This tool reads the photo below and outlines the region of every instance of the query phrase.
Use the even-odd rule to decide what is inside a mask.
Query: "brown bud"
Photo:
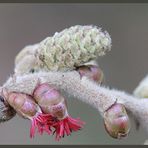
[[[99,67],[95,65],[84,65],[79,67],[78,66],[77,70],[79,73],[81,77],[85,76],[92,80],[93,80],[98,83],[101,84],[102,83],[104,79],[104,75],[103,72],[100,67]]]
[[[4,122],[8,120],[9,120],[16,115],[16,111],[10,106],[6,100],[6,99],[3,93],[4,90],[2,88],[0,91],[0,122]]]
[[[122,138],[127,136],[130,130],[130,123],[129,118],[128,116],[125,108],[124,105],[116,103],[110,107],[106,112],[105,110],[104,117],[104,123],[106,131],[108,132],[111,137],[118,139],[122,139]]]

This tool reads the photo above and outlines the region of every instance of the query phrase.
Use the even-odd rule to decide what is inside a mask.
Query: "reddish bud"
[[[81,77],[85,76],[92,80],[93,80],[98,83],[101,84],[102,83],[104,79],[104,75],[102,69],[95,65],[83,65],[85,66],[81,66],[77,68],[77,70],[79,73]]]
[[[53,116],[54,122],[52,125],[55,129],[54,133],[56,134],[56,140],[58,140],[66,135],[70,135],[72,131],[76,131],[82,128],[82,127],[84,123],[79,119],[75,119],[69,116],[68,112],[65,98],[62,95],[57,89],[52,86],[51,86],[46,83],[39,85],[36,89],[33,94],[34,98],[40,106],[43,112],[49,114],[50,114]]]
[[[50,127],[52,123],[52,116],[50,114],[46,114],[42,113],[42,112],[39,106],[34,102],[32,97],[28,95],[25,94],[12,92],[13,93],[10,93],[8,98],[7,100],[10,105],[15,109],[18,114],[25,118],[27,118],[31,120],[30,137],[33,138],[35,134],[35,130],[38,129],[38,131],[41,135],[44,131],[47,132],[49,135],[51,132],[51,131]]]
[[[130,130],[130,123],[129,118],[128,116],[125,108],[124,105],[116,103],[110,107],[104,114],[104,124],[107,131],[111,137],[115,138],[120,139],[127,136]]]
[[[44,83],[38,86],[37,87],[34,91],[33,95],[35,100],[36,100],[41,107],[42,107],[45,106],[43,107],[47,106],[49,107],[49,106],[57,104],[62,100],[64,99],[62,98],[60,92],[53,86],[48,85],[48,83]]]

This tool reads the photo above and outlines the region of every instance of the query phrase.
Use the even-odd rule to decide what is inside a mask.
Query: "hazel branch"
[[[85,77],[80,78],[80,76],[77,71],[72,71],[70,72],[40,72],[32,74],[27,74],[22,76],[18,76],[10,77],[3,86],[5,88],[9,90],[9,91],[13,91],[25,93],[31,95],[38,84],[38,83],[42,83],[46,82],[50,84],[51,85],[55,85],[58,89],[63,90],[70,95],[71,95],[86,103],[87,103],[98,110],[103,117],[105,111],[116,102],[124,104],[127,110],[129,110],[145,129],[148,133],[148,117],[147,119],[148,113],[148,103],[147,99],[140,99],[132,96],[124,92],[118,90],[106,88],[102,86],[99,86],[90,80]]]
[[[76,25],[66,29],[58,33],[55,33],[52,37],[48,37],[39,43],[33,45],[27,46],[22,50],[18,54],[15,59],[14,75],[8,79],[2,87],[2,93],[3,95],[3,90],[7,89],[6,93],[11,92],[22,93],[27,94],[33,96],[36,89],[41,83],[45,83],[51,85],[63,91],[68,94],[77,98],[82,101],[97,109],[100,113],[104,119],[105,128],[110,135],[111,136],[119,139],[126,136],[129,132],[130,126],[129,118],[126,112],[126,109],[132,113],[134,117],[146,130],[148,133],[148,121],[147,117],[148,113],[148,108],[147,110],[148,103],[147,99],[143,99],[147,96],[147,88],[147,83],[140,83],[139,87],[134,91],[134,95],[141,98],[140,99],[126,93],[122,91],[111,89],[98,85],[95,81],[99,78],[101,80],[101,71],[99,74],[98,71],[100,70],[94,67],[95,63],[91,62],[100,56],[105,55],[107,51],[111,51],[111,39],[109,34],[105,30],[104,32],[96,26],[89,25],[87,26]],[[59,126],[63,129],[64,124],[67,125],[67,119],[60,122]],[[65,131],[59,130],[58,126],[57,132],[61,138]],[[74,124],[78,127],[77,122]],[[91,65],[91,69],[87,68]],[[1,104],[5,106],[4,102]],[[89,79],[90,76],[93,79]],[[146,87],[143,88],[143,84]],[[70,121],[76,121],[75,119]],[[7,110],[10,108],[8,106]],[[69,132],[71,128],[68,130]],[[73,128],[78,129],[80,128]]]

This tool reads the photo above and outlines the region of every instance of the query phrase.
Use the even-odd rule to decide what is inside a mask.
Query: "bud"
[[[128,116],[125,108],[124,105],[116,103],[110,107],[106,112],[105,110],[104,117],[104,123],[106,131],[108,132],[111,137],[118,139],[122,139],[122,138],[127,136],[130,130],[130,123],[129,118]]]
[[[70,116],[68,112],[66,101],[65,97],[61,94],[59,90],[58,90],[53,86],[47,84],[49,83],[45,83],[38,85],[33,94],[33,96],[36,101],[39,105],[44,113],[52,115],[53,118],[55,119],[53,125],[52,123],[52,127],[56,130],[52,133],[55,133],[55,139],[58,140],[66,135],[68,135],[67,136],[71,134],[71,132],[80,130],[83,127],[84,123],[84,122],[79,119],[80,118],[75,119]]]
[[[44,83],[42,84],[37,86],[37,88],[35,89],[33,94],[34,98],[38,103],[41,107],[45,107],[45,105],[48,110],[49,106],[57,104],[62,100],[63,100],[63,98],[60,93],[55,87],[50,85],[49,87],[48,83]],[[44,112],[46,112],[45,110]]]
[[[104,79],[104,75],[103,72],[99,66],[95,65],[85,65],[78,67],[77,70],[79,73],[81,77],[85,76],[92,80],[93,80],[98,83],[101,84],[102,83]]]
[[[52,124],[52,116],[49,114],[45,114],[43,113],[38,105],[39,104],[36,104],[32,97],[26,94],[21,93],[11,92],[10,94],[9,92],[9,97],[7,99],[8,103],[12,106],[19,115],[30,120],[31,122],[30,134],[30,138],[33,138],[35,135],[35,130],[38,129],[39,134],[43,134],[44,131],[48,133],[49,134],[51,134],[51,130],[50,127]]]
[[[3,88],[1,88],[0,93],[0,122],[4,122],[9,120],[15,116],[16,115],[16,111],[10,106],[6,100],[5,91]]]
[[[16,113],[14,109],[6,102],[2,96],[0,96],[0,122],[3,122],[9,120],[13,117],[14,117]]]

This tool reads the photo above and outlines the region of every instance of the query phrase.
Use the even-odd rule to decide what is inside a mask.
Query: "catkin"
[[[109,35],[106,31],[104,33],[99,27],[90,25],[86,26],[77,25],[72,27],[71,27],[62,31],[58,33],[56,32],[52,37],[48,37],[39,43],[28,47],[26,47],[16,56],[15,65],[16,65],[15,70],[16,73],[26,73],[31,71],[32,69],[36,71],[44,70],[47,71],[66,71],[73,70],[77,67],[83,65],[88,62],[95,59],[99,56],[101,56],[105,55],[106,51],[110,51],[111,47],[111,39]],[[32,66],[26,66],[25,61],[29,59],[25,57],[31,55],[32,55],[32,60],[35,56],[35,61],[29,64]],[[32,48],[34,52],[29,52]],[[22,69],[23,65],[24,65],[25,70]],[[25,60],[22,62],[20,61]],[[26,60],[23,59],[26,58]]]

